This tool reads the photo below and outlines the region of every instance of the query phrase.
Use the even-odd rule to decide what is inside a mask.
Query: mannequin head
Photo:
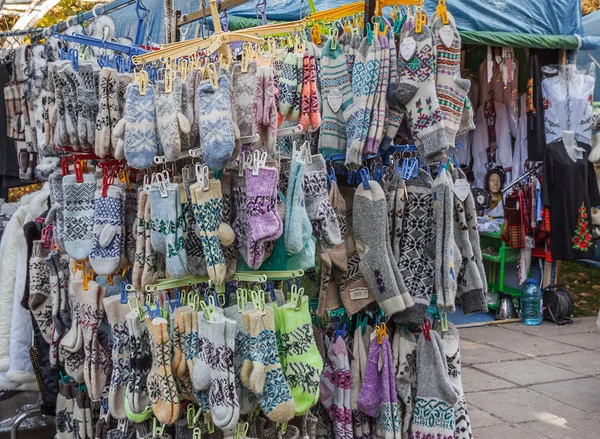
[[[494,168],[488,172],[486,180],[487,184],[487,189],[491,194],[496,196],[500,194],[502,188],[503,188],[505,181],[505,172],[498,168]]]

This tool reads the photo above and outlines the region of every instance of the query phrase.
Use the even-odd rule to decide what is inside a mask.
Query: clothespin
[[[427,319],[426,318],[422,326],[423,334],[423,335],[427,341],[431,341],[431,336],[430,332],[432,327],[431,322]]]
[[[78,183],[82,183],[83,181],[83,171],[82,164],[79,160],[75,161],[73,165],[74,168],[74,172],[76,176],[76,182]]]
[[[142,322],[144,321],[144,317],[139,301],[139,300],[136,296],[135,300],[129,300],[128,303],[129,306],[131,311],[136,312],[138,315],[139,320]]]
[[[128,424],[128,420],[126,419],[120,419],[118,422],[117,428],[123,433],[125,433],[127,430]]]
[[[376,335],[378,344],[382,344],[383,337],[387,338],[387,328],[385,323],[381,323],[381,324],[376,326]]]
[[[155,300],[155,306],[153,309],[151,306],[151,300],[147,299],[145,305],[151,318],[151,320],[161,317],[161,310],[160,305],[158,299]]]
[[[142,70],[138,73],[137,77],[137,81],[139,85],[139,95],[143,97],[146,93],[147,88],[149,79],[148,78],[148,73],[146,70]]]
[[[94,270],[92,269],[88,270],[84,270],[83,277],[83,287],[84,291],[88,291],[89,281],[94,279]]]
[[[272,302],[276,301],[276,297],[274,284],[273,281],[269,280],[268,280],[265,285],[265,289],[269,292],[270,298]]]
[[[238,288],[236,291],[237,303],[237,307],[239,312],[241,313],[245,310],[247,302],[248,302],[248,292],[246,289],[242,288]]]
[[[361,317],[360,313],[356,318],[356,324],[357,328],[361,328],[361,331],[363,335],[366,333],[366,329],[368,320],[367,316]]]
[[[422,11],[418,11],[415,16],[416,32],[418,34],[422,33],[422,28],[427,25],[427,15]]]
[[[187,428],[191,430],[194,426],[195,416],[196,415],[195,408],[193,404],[189,404],[187,408],[186,416],[187,422]]]
[[[343,339],[345,335],[346,329],[346,325],[345,323],[339,327],[338,328],[338,323],[336,320],[335,326],[334,339],[334,343],[340,335],[342,338]]]
[[[59,371],[59,373],[62,384],[66,384],[70,382],[70,378],[67,374],[63,374],[62,371]]]
[[[337,178],[336,176],[334,167],[332,162],[330,162],[330,165],[327,178],[328,178],[328,184],[330,188],[332,184],[332,182],[336,182],[337,184]]]
[[[447,25],[449,21],[448,22],[448,17],[446,4],[446,0],[439,0],[436,9],[436,14],[441,18],[444,25]]]
[[[181,305],[181,293],[178,288],[175,289],[176,293],[176,298],[172,300],[171,299],[169,294],[167,297],[171,312],[174,313],[176,309],[180,307]]]
[[[207,322],[211,322],[210,321],[214,313],[216,308],[215,305],[215,301],[213,296],[209,296],[207,302],[208,303],[205,303],[201,301],[199,302],[200,308],[202,311]]]
[[[371,23],[366,23],[365,27],[368,40],[368,44],[371,45],[373,40],[373,33],[371,25]]]
[[[375,168],[373,172],[373,180],[378,181],[376,182],[380,183],[383,175],[382,169],[383,170],[382,164],[381,162],[377,162],[376,164],[375,162]]]
[[[361,181],[365,190],[370,190],[370,188],[369,181],[370,177],[368,169],[367,169],[363,167],[360,171],[360,173]]]
[[[264,314],[266,306],[265,301],[265,297],[264,292],[262,289],[257,291],[255,290],[251,291],[251,296],[253,305],[255,310],[259,310],[260,311]]]
[[[285,423],[277,423],[276,426],[280,429],[282,434],[285,434],[287,430],[287,422],[283,422]]]
[[[128,294],[127,285],[128,285],[125,281],[121,281],[120,286],[120,302],[121,304],[125,304],[128,303]]]
[[[441,331],[442,333],[447,332],[448,332],[448,323],[447,314],[445,311],[441,311],[443,312],[440,312],[440,319]]]
[[[157,438],[164,435],[165,424],[159,423],[158,422],[155,416],[153,419],[153,428],[152,432],[153,438]]]
[[[194,429],[192,439],[201,439],[202,435],[201,429],[197,427],[195,428]]]
[[[211,418],[208,414],[205,414],[204,417],[204,422],[207,427],[209,435],[214,433],[214,424]]]
[[[237,422],[234,434],[234,439],[238,439],[246,436],[248,431],[249,426],[248,422]]]

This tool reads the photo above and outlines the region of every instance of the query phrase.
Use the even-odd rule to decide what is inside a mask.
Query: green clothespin
[[[287,430],[287,422],[283,422],[285,423],[277,423],[276,426],[281,429],[282,434],[285,434]]]
[[[214,424],[212,421],[212,420],[208,414],[205,414],[204,417],[204,422],[207,426],[208,432],[209,434],[213,434],[215,429]]]
[[[448,332],[448,324],[447,313],[444,311],[443,310],[440,314],[441,330],[443,332]]]
[[[237,303],[237,307],[239,312],[241,313],[245,311],[248,300],[248,293],[247,289],[243,288],[238,288],[236,291]]]
[[[201,429],[197,427],[196,427],[193,432],[193,434],[192,439],[201,439],[202,435]]]
[[[251,296],[253,305],[255,310],[258,310],[264,313],[266,305],[265,298],[265,294],[263,290],[262,289],[257,291],[255,290],[251,291]]]
[[[234,434],[234,439],[238,439],[246,436],[249,428],[249,426],[248,422],[237,422]]]
[[[365,26],[365,28],[368,40],[368,44],[371,45],[373,40],[373,33],[371,25],[371,23],[366,23]]]
[[[155,438],[163,436],[164,432],[165,426],[164,424],[158,423],[157,419],[154,416],[153,421],[153,438]]]
[[[215,304],[214,298],[211,294],[211,296],[208,296],[208,303],[204,303],[203,301],[199,301],[199,306],[202,311],[207,322],[211,322],[210,321],[216,309]]]
[[[189,404],[187,408],[187,412],[186,416],[187,422],[187,428],[191,430],[194,426],[195,410],[195,408],[193,404]]]
[[[366,316],[361,317],[361,315],[357,315],[356,319],[357,319],[356,327],[361,329],[361,331],[363,335],[366,333],[366,329],[368,321],[368,317]]]
[[[139,300],[136,296],[135,300],[129,300],[128,303],[129,306],[131,311],[136,312],[138,315],[139,320],[142,322],[144,321],[144,316],[139,303]]]
[[[68,375],[64,374],[61,372],[59,372],[60,376],[60,377],[62,384],[66,384],[70,382],[70,377]]]

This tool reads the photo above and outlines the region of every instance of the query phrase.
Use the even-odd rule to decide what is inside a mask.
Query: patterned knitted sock
[[[441,18],[436,15],[431,26],[433,41],[436,46],[436,92],[442,117],[446,140],[449,148],[455,145],[455,137],[461,123],[462,116],[465,100],[470,87],[470,80],[461,78],[461,40],[452,15],[448,13],[448,24],[444,25]],[[447,41],[442,38],[441,33],[442,28],[450,29],[452,33],[452,40],[449,46],[446,45]]]
[[[304,80],[304,54],[299,53],[295,55],[295,59],[296,65],[295,72],[297,80],[296,81],[296,87],[295,91],[293,95],[293,104],[291,112],[288,117],[288,121],[294,122],[298,122],[300,118],[302,95],[302,91]]]
[[[233,123],[231,116],[231,104],[229,86],[229,81],[225,75],[220,75],[218,81],[218,89],[214,89],[208,80],[203,81],[197,91],[197,99],[195,111],[199,122],[199,132],[201,140],[202,155],[205,163],[213,170],[221,170],[226,166],[232,156],[235,145],[235,139]]]
[[[50,197],[51,207],[46,217],[46,225],[53,224],[53,236],[55,243],[61,252],[65,252],[64,243],[64,218],[63,214],[64,204],[64,198],[62,182],[62,172],[58,170],[50,175],[48,180],[50,189]]]
[[[65,107],[66,129],[69,137],[70,145],[73,149],[80,150],[82,145],[78,136],[77,124],[78,122],[78,106],[77,89],[80,78],[78,74],[73,68],[71,63],[68,63],[58,72],[63,78],[66,88],[62,91],[65,98]]]
[[[381,46],[379,39],[374,39],[370,45],[366,36],[358,49],[353,69],[352,82],[352,88],[354,95],[354,106],[347,109],[344,113],[348,143],[346,157],[346,166],[357,167],[361,165],[361,158],[364,151],[371,119],[371,114],[381,66],[380,56]]]
[[[260,167],[256,176],[251,169],[246,169],[247,207],[249,224],[250,224],[250,246],[257,242],[264,241],[271,241],[275,240],[281,236],[283,229],[283,224],[276,208],[277,189],[278,177],[278,170],[275,168]]]
[[[154,102],[155,102],[155,90],[153,84],[148,84],[146,91],[144,95],[140,95],[139,83],[135,82],[127,85],[126,96],[126,104],[122,119],[118,122],[113,131],[113,135],[124,140],[124,153],[125,157],[131,166],[140,169],[146,168],[154,165],[153,157],[159,153],[160,147],[155,122],[156,118]]]
[[[346,151],[347,142],[344,112],[353,105],[354,97],[350,80],[345,56],[341,46],[330,38],[324,45],[321,59],[322,67],[321,88],[324,101],[322,106],[323,118],[319,138],[319,153],[326,155],[341,153]]]
[[[307,412],[309,408],[318,402],[319,396],[319,382],[321,373],[323,369],[323,362],[316,345],[312,328],[311,318],[308,307],[308,297],[304,297],[298,311],[293,303],[289,303],[276,310],[279,315],[278,321],[282,323],[280,334],[281,343],[285,352],[285,361],[284,374],[294,400],[297,415]]]
[[[131,268],[135,261],[137,234],[137,221],[138,195],[139,191],[137,186],[132,186],[128,190],[125,183],[123,187],[125,191],[125,201],[124,234],[125,240],[124,238],[125,255]]]
[[[59,383],[59,391],[57,399],[56,412],[56,439],[66,439],[73,438],[73,423],[74,399],[72,393],[72,386],[68,384]]]
[[[182,312],[182,315],[184,323],[184,360],[186,364],[186,369],[190,379],[193,372],[195,363],[198,356],[198,312],[197,312],[190,308],[190,312]],[[193,393],[192,397],[198,399],[195,393]],[[195,392],[193,388],[191,392]]]
[[[339,223],[328,197],[327,186],[326,164],[322,155],[312,155],[310,161],[306,164],[304,178],[304,185],[306,208],[307,215],[311,221],[313,230],[313,234],[317,240],[317,244],[320,252],[336,246],[342,242]]]
[[[47,63],[46,86],[46,93],[45,101],[43,101],[43,117],[44,121],[43,128],[44,140],[43,144],[47,147],[52,147],[54,143],[54,124],[50,123],[50,114],[55,112],[56,105],[55,96],[55,63]]]
[[[352,411],[352,415],[354,436],[358,438],[370,437],[370,423],[367,415],[358,409],[358,399],[364,380],[367,363],[367,354],[366,345],[361,328],[359,326],[354,333],[351,367],[351,393],[350,400]]]
[[[389,79],[389,46],[387,49],[387,66],[386,63],[386,55],[387,37],[381,34],[378,38],[379,45],[379,49],[375,56],[379,63],[379,71],[377,79],[377,85],[373,99],[373,105],[371,112],[366,142],[362,153],[374,154],[377,153],[379,146],[377,139],[378,133],[382,131],[383,124],[385,116],[385,101],[384,84],[387,93],[387,86],[386,79]],[[384,107],[380,108],[383,102]],[[383,114],[381,111],[383,108]]]
[[[202,72],[198,69],[194,69],[187,74],[186,81],[188,89],[188,103],[187,108],[188,114],[187,114],[191,129],[189,134],[190,146],[192,148],[198,148],[200,143],[198,127],[198,119],[195,114],[195,107],[196,95],[195,91],[197,90],[202,79]]]
[[[275,95],[275,77],[274,68],[267,66],[260,66],[257,70],[256,92],[254,97],[253,112],[254,131],[259,134],[260,141],[264,146],[268,154],[274,153],[277,137],[277,103]]]
[[[151,404],[155,416],[158,421],[165,424],[172,424],[178,419],[180,410],[180,405],[177,388],[171,367],[171,345],[169,337],[168,321],[159,317],[152,320],[146,316],[146,323],[150,337],[152,352],[152,366],[148,374],[147,382],[147,386]]]
[[[115,72],[111,69],[107,68],[101,68],[99,75],[98,90],[99,94],[98,101],[98,110],[95,127],[96,131],[94,135],[94,151],[98,157],[107,157],[110,153],[111,120],[109,111],[108,96],[108,89],[114,87],[114,76],[111,78],[111,72]]]
[[[456,135],[458,135],[471,131],[475,129],[474,117],[474,113],[472,104],[468,96],[465,96],[463,110],[459,127]]]
[[[193,275],[200,276],[206,275],[207,271],[205,258],[199,230],[194,218],[194,213],[190,188],[192,181],[190,180],[184,180],[183,186],[184,186],[187,205],[185,212],[185,222],[187,225],[187,234],[185,240],[185,246],[186,250],[188,271]]]
[[[93,438],[93,420],[91,410],[91,400],[85,392],[73,389],[74,392],[77,392],[75,399],[73,416],[74,420],[73,426],[74,428],[74,436],[84,438]]]
[[[292,159],[289,182],[287,190],[287,197],[286,216],[284,224],[284,238],[286,250],[291,254],[297,254],[308,244],[312,236],[312,226],[307,214],[305,205],[304,182],[305,162],[295,155]]]
[[[422,33],[416,33],[416,28],[410,31],[406,38],[413,38],[416,43],[415,53],[409,60],[399,57],[399,81],[396,93],[396,98],[399,103],[406,106],[409,125],[418,146],[421,150],[423,156],[430,160],[436,160],[439,154],[447,148],[447,139],[445,138],[443,118],[436,95],[435,84],[435,53],[431,30],[427,27],[423,27]]]
[[[129,378],[130,370],[129,366],[130,362],[128,349],[130,336],[126,320],[131,308],[126,304],[121,304],[119,295],[104,299],[104,306],[111,330],[113,342],[112,355],[112,373],[109,391],[109,408],[111,415],[117,419],[126,419],[124,404],[125,391]]]
[[[221,187],[223,202],[221,221],[231,227],[233,223],[233,208],[232,185],[232,179],[230,171],[224,171],[221,175]],[[237,266],[237,250],[234,244],[235,238],[228,246],[222,245],[222,248],[226,263],[226,277],[228,278],[236,272]]]
[[[123,242],[123,227],[124,219],[122,215],[124,212],[125,195],[122,188],[118,186],[110,185],[104,195],[102,188],[95,191],[95,207],[93,233],[94,237],[93,245],[89,255],[90,264],[97,275],[108,275],[117,271],[121,263]]]
[[[257,66],[255,61],[249,61],[246,72],[242,72],[242,63],[235,62],[232,67],[232,80],[235,104],[237,116],[237,123],[241,137],[246,137],[253,136],[255,133],[253,126],[252,110],[257,82]]]
[[[87,290],[84,288],[83,281],[77,280],[72,280],[71,284],[75,297],[74,313],[83,331],[85,356],[84,376],[84,380],[89,392],[91,398],[96,399],[100,398],[109,375],[111,366],[110,357],[100,342],[98,335],[98,328],[101,322],[104,311],[103,304],[103,300],[105,296],[105,289],[101,287],[94,281],[89,281]]]
[[[69,255],[65,254],[61,254],[57,252],[53,252],[50,256],[53,260],[53,265],[56,269],[59,296],[53,304],[53,320],[57,328],[58,332],[62,334],[71,327],[72,315],[71,309],[73,304],[71,303],[68,291],[70,283]]]
[[[127,314],[127,326],[129,335],[129,357],[130,361],[129,365],[130,369],[129,378],[127,385],[127,401],[129,405],[129,410],[136,414],[142,413],[150,404],[147,386],[147,379],[152,363],[152,354],[150,348],[150,340],[148,328],[144,322],[140,321],[138,314],[135,310]]]
[[[249,239],[249,232],[250,228],[248,220],[246,185],[245,175],[241,177],[236,174],[233,175],[232,193],[235,206],[235,217],[233,223],[233,227],[235,235],[235,245],[245,262],[248,264],[255,251],[261,251],[259,247],[264,247],[263,243],[257,243],[258,250],[248,247]],[[262,248],[262,254],[266,253]]]
[[[295,97],[298,86],[298,76],[296,71],[298,67],[296,53],[290,52],[285,57],[281,73],[278,75],[279,81],[279,113],[289,120],[291,120],[291,114],[294,107]]]
[[[303,80],[301,90],[300,114],[299,123],[305,132],[308,130],[310,125],[310,118],[309,120],[310,112],[311,99],[310,92],[310,81],[309,83],[310,73],[309,71],[310,67],[310,62],[308,54],[304,54],[302,67],[303,71]]]
[[[370,293],[375,298],[386,315],[391,315],[404,310],[406,306],[401,294],[387,249],[385,236],[387,232],[386,218],[380,214],[387,211],[384,192],[376,181],[370,181],[370,190],[365,190],[361,184],[357,189],[354,197],[353,214],[353,223],[357,249],[360,256],[360,270],[368,284]]]
[[[185,114],[182,113],[183,99],[183,86],[180,78],[175,78],[172,84],[172,88],[171,92],[165,92],[165,81],[158,81],[157,85],[155,103],[156,121],[159,141],[167,161],[174,161],[178,159],[182,148],[182,136],[188,134],[191,128],[190,123]]]
[[[136,291],[142,291],[142,275],[144,270],[145,260],[145,227],[144,212],[149,195],[147,191],[142,190],[138,194],[138,198],[136,220],[137,224],[136,231],[136,240],[135,255],[133,263],[132,278],[132,285]]]
[[[78,137],[83,148],[94,148],[95,144],[95,127],[98,111],[98,80],[99,70],[94,68],[93,63],[84,62],[79,65],[79,77],[77,93],[78,101],[78,116],[77,125]]]
[[[403,435],[407,435],[409,430],[414,405],[413,390],[416,383],[416,342],[415,337],[411,332],[406,332],[400,327],[394,334],[392,345],[392,350],[394,365],[396,371],[396,389],[398,396],[399,415],[402,426]]]
[[[226,269],[225,260],[221,245],[230,245],[234,240],[234,235],[230,226],[221,222],[223,203],[221,188],[221,182],[217,180],[211,180],[209,183],[209,190],[204,192],[203,188],[191,186],[196,221],[201,232],[201,240],[203,245],[209,277],[217,284],[222,284],[225,279]]]
[[[455,428],[454,406],[458,400],[458,396],[449,379],[446,358],[440,336],[436,331],[430,330],[430,341],[424,335],[419,338],[417,346],[417,385],[415,405],[411,428],[411,434],[417,437],[426,437],[430,434],[434,437],[453,437]],[[432,419],[431,415],[432,409],[440,414]]]
[[[352,437],[352,430],[350,396],[350,368],[346,344],[341,336],[330,345],[328,352],[328,357],[323,370],[320,383],[320,399],[321,403],[329,415],[333,424],[333,428],[335,437],[344,438],[348,438]]]
[[[94,215],[94,195],[96,187],[96,181],[94,175],[90,174],[83,174],[83,182],[78,183],[75,175],[70,175],[64,176],[62,181],[64,196],[64,239],[65,249],[74,260],[85,260],[89,255],[94,243],[93,237]]]
[[[64,366],[65,372],[72,378],[79,383],[84,382],[84,369],[85,357],[83,331],[79,324],[77,319],[75,319],[70,329],[60,341],[60,344],[58,350]]]
[[[172,369],[183,399],[192,400],[193,390],[190,375],[191,370],[188,370],[185,352],[185,339],[186,335],[185,328],[185,315],[193,313],[191,307],[179,307],[175,315],[175,320],[172,337],[173,343],[173,350]]]
[[[45,341],[50,344],[52,336],[52,302],[50,288],[50,272],[46,260],[48,254],[48,249],[45,249],[42,241],[34,241],[32,249],[31,257],[29,261],[29,287],[30,293],[28,303],[29,308],[34,318]]]

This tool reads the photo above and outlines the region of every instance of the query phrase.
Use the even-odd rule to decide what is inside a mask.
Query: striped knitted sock
[[[308,130],[310,123],[310,108],[311,104],[310,87],[309,77],[310,75],[309,68],[310,70],[310,62],[308,54],[305,54],[303,58],[303,80],[301,90],[300,114],[299,123],[305,132]]]
[[[320,101],[318,94],[316,76],[316,71],[315,56],[311,54],[309,57],[309,68],[308,72],[309,76],[310,94],[310,108],[309,110],[310,126],[313,131],[319,128],[321,124]]]

